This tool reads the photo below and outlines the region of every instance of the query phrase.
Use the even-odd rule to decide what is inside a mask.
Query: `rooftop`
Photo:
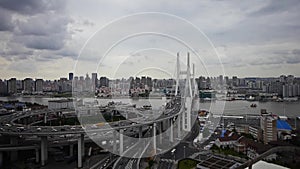
[[[219,138],[218,138],[221,142],[226,141],[230,141],[237,140],[239,137],[239,135],[233,132],[231,132],[227,130],[223,130]]]
[[[283,120],[277,120],[277,129],[282,130],[292,130],[291,126],[285,121]]]
[[[211,169],[228,169],[232,167],[233,165],[237,165],[237,162],[233,160],[223,158],[216,156],[211,156],[205,160],[204,160],[197,164],[198,168],[200,168],[200,166],[205,167]]]
[[[273,147],[270,145],[266,145],[260,142],[257,142],[253,140],[242,136],[243,137],[239,138],[238,142],[241,144],[247,145],[245,146],[255,150],[258,154],[262,154],[263,153]]]

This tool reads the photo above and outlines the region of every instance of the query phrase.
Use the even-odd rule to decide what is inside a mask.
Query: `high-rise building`
[[[288,85],[283,85],[282,88],[282,97],[288,97],[289,95],[288,91],[289,89],[288,90]]]
[[[7,88],[8,94],[13,94],[17,93],[16,80],[16,78],[12,78],[8,80],[7,83],[7,87],[8,89]]]
[[[239,86],[238,85],[238,80],[237,76],[233,76],[232,79],[232,85],[235,87]]]
[[[95,90],[96,88],[97,86],[98,88],[97,83],[98,79],[97,78],[97,73],[92,73],[92,80],[91,78],[92,82],[92,89]]]
[[[226,76],[224,78],[224,83],[229,86],[230,84],[229,78],[230,77]]]
[[[16,80],[16,83],[17,93],[22,93],[24,89],[24,87],[23,80]]]
[[[135,83],[136,87],[140,87],[141,83],[141,78],[137,77],[135,79]]]
[[[146,79],[146,83],[150,90],[152,90],[152,78],[151,77],[147,77]]]
[[[145,84],[146,82],[146,76],[141,76],[141,83]]]
[[[284,91],[283,87],[283,83],[277,80],[278,81],[274,81],[270,82],[269,90],[268,93],[278,93],[278,95],[282,96],[283,94],[283,89]]]
[[[84,76],[80,76],[79,78],[78,85],[78,91],[83,91],[85,87],[85,83]]]
[[[293,97],[294,96],[293,91],[293,86],[292,85],[288,85],[288,97]]]
[[[247,84],[250,89],[255,89],[256,88],[256,84],[255,81],[248,81],[248,83]]]
[[[35,82],[35,92],[43,92],[43,79],[36,79]]]
[[[3,82],[0,78],[0,95],[6,95],[7,93],[7,86],[4,80]]]
[[[244,78],[239,78],[238,81],[238,86],[246,86],[246,79]]]
[[[32,93],[33,89],[33,80],[31,78],[27,78],[23,80],[23,91],[24,93],[28,93],[28,94]]]
[[[87,73],[85,79],[85,84],[84,91],[93,91],[91,79]]]
[[[218,82],[216,82],[220,85],[223,85],[223,75],[219,75],[218,80]]]
[[[288,75],[286,79],[286,81],[288,84],[292,84],[293,83],[295,78],[294,77],[293,75]]]
[[[206,83],[205,84],[206,88],[211,89],[211,80],[208,76],[206,79]]]
[[[261,113],[260,121],[260,125],[263,132],[263,140],[265,144],[267,144],[271,141],[277,141],[277,121],[271,114],[264,112]]]
[[[78,91],[79,90],[78,87],[79,87],[78,82],[78,76],[75,76],[73,82],[72,81],[72,86],[74,91]]]
[[[285,75],[281,75],[279,78],[280,82],[284,83],[285,81],[286,83],[286,76]]]
[[[67,81],[69,80],[66,78],[60,78],[60,80],[58,82],[59,92],[70,92],[72,90],[71,85],[71,81]]]
[[[201,89],[199,90],[203,89],[207,89],[207,85],[205,77],[202,76],[201,75],[197,81],[198,81],[198,89]]]
[[[69,73],[69,80],[72,81],[73,79],[74,74],[72,73],[73,72]]]
[[[263,85],[263,81],[259,80],[257,80],[256,83],[256,88],[258,89],[262,89]]]
[[[109,87],[109,79],[106,77],[100,77],[100,82],[99,87]]]

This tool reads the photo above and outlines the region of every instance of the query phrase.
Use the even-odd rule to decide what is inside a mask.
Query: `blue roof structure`
[[[223,138],[226,132],[226,129],[225,129],[223,130],[222,130],[221,134],[221,138]]]
[[[2,106],[6,109],[13,109],[15,107],[11,104],[5,104]]]
[[[25,107],[27,105],[24,103],[19,102],[19,103],[14,104],[18,107],[20,106],[21,107]]]
[[[279,129],[284,130],[292,130],[291,126],[285,121],[281,120],[277,120],[277,129],[281,130]]]

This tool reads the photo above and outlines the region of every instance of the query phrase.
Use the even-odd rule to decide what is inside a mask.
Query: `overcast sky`
[[[73,71],[80,50],[93,34],[111,21],[127,15],[143,12],[161,12],[171,14],[185,19],[201,30],[214,45],[224,67],[224,74],[230,76],[235,75],[243,77],[247,76],[268,77],[273,76],[277,77],[282,74],[292,74],[300,77],[300,1],[296,0],[282,1],[278,0],[270,1],[226,1],[216,0],[199,2],[198,0],[192,1],[133,1],[127,2],[110,0],[105,2],[97,0],[0,0],[0,79],[6,79],[16,77],[21,79],[26,77],[50,79],[56,79],[60,77],[66,77],[69,72]],[[171,69],[164,72],[161,68],[175,65],[176,44],[163,38],[159,38],[152,36],[136,37],[134,42],[129,40],[119,45],[117,49],[109,54],[106,62],[97,64],[103,67],[114,67],[114,61],[122,60],[123,66],[120,72],[127,71],[137,75],[145,70],[141,67],[156,67],[147,63],[159,62],[155,55],[161,55],[160,59],[159,67],[151,72],[158,71],[162,74],[173,73]],[[162,27],[165,31],[176,32],[163,24],[171,25],[188,38],[195,40],[197,38],[193,31],[189,31],[173,23],[165,17],[151,18],[140,17],[138,21],[132,18],[131,22],[126,22],[111,31],[113,35],[107,36],[96,34],[95,37],[103,41],[100,48],[105,47],[107,39],[100,38],[114,36],[118,30],[130,30],[132,26],[142,28]],[[129,67],[133,68],[132,63],[139,55],[142,59],[136,70],[129,70]],[[206,66],[217,65],[215,59],[204,58]],[[81,64],[95,64],[95,58],[91,59],[82,59]],[[101,75],[111,76],[105,68],[96,71]],[[206,45],[197,44],[199,48],[194,50],[208,50]],[[212,70],[208,75],[215,76],[221,72]],[[92,70],[81,70],[80,73],[85,72],[91,73]],[[152,52],[147,51],[146,48],[153,48]],[[90,44],[94,51],[98,48]],[[86,50],[86,54],[90,54],[91,50]],[[100,58],[97,54],[91,57]],[[196,64],[196,68],[200,69],[200,65]],[[185,51],[180,48],[179,51],[184,53]],[[162,57],[163,52],[167,57]],[[133,44],[135,48],[130,48]]]

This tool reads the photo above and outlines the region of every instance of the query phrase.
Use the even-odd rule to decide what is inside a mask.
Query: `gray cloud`
[[[282,62],[289,64],[299,64],[300,62],[300,49],[290,49],[292,50],[287,50],[278,52],[274,52],[277,56],[277,58],[281,58]],[[280,64],[280,62],[276,63],[279,64]]]
[[[53,35],[49,36],[17,36],[15,40],[17,42],[22,43],[28,48],[42,50],[57,50],[61,49],[64,45],[64,39],[59,35]]]
[[[61,49],[65,46],[65,42],[71,38],[68,32],[68,24],[73,21],[69,16],[64,13],[65,7],[66,7],[65,2],[56,0],[49,1],[45,0],[38,1],[34,0],[26,0],[22,1],[12,0],[2,0],[0,3],[0,31],[7,31],[9,39],[2,41],[6,48],[0,52],[1,56],[10,61],[15,61],[30,57],[35,55],[35,50],[40,50],[39,54],[43,53],[50,56],[53,55],[51,51],[56,51]]]
[[[8,42],[5,47],[4,46],[0,52],[0,56],[1,56],[6,59],[10,61],[13,61],[26,59],[32,55],[33,55],[34,52],[31,50],[27,49],[18,43],[10,42]]]
[[[300,63],[300,49],[295,49],[290,52],[291,53],[287,58],[286,63],[292,64],[296,64]]]
[[[218,47],[225,46],[223,50],[224,56],[221,61],[227,69],[234,68],[241,68],[247,65],[247,72],[241,72],[241,74],[249,72],[257,72],[256,68],[260,66],[274,67],[274,73],[279,71],[276,66],[282,64],[290,64],[291,67],[300,63],[299,41],[300,31],[299,13],[300,2],[295,0],[289,1],[243,1],[239,3],[228,1],[207,1],[203,2],[193,1],[186,2],[176,1],[162,1],[155,3],[147,1],[133,2],[122,2],[118,1],[100,2],[96,0],[86,1],[82,0],[74,1],[48,0],[0,0],[0,46],[3,50],[0,53],[0,57],[8,60],[7,64],[11,64],[10,70],[18,66],[15,62],[31,59],[47,67],[49,63],[61,59],[74,59],[85,42],[96,30],[112,20],[118,17],[138,12],[152,11],[156,11],[168,13],[183,17],[204,31],[213,44]],[[142,27],[146,24],[155,26],[159,25],[164,26],[165,22],[160,20],[155,22],[150,22],[146,21],[141,24],[137,25]],[[160,41],[154,43],[165,48],[173,44]],[[125,24],[124,27],[115,29],[122,31],[131,28]],[[216,61],[207,59],[205,63],[213,63]],[[199,45],[199,49],[194,50],[206,50],[203,46]],[[145,55],[145,59],[151,59],[152,55]],[[93,51],[87,56],[96,57]],[[188,38],[197,38],[190,33]],[[141,47],[144,43],[138,43],[136,47]],[[27,69],[21,66],[15,69]],[[176,23],[174,23],[174,29],[177,30]],[[95,59],[85,60],[92,61]],[[128,23],[132,25],[135,23]]]
[[[15,40],[19,42],[24,44],[28,48],[37,49],[58,50],[64,47],[64,43],[67,38],[69,38],[67,28],[68,23],[72,21],[69,17],[60,15],[50,12],[47,13],[39,14],[29,18],[27,21],[21,21],[17,23],[18,27],[17,31],[15,35]]]
[[[31,60],[26,60],[24,61],[20,61],[14,62],[11,64],[10,65],[8,68],[9,70],[16,71],[22,73],[33,73],[37,71],[37,67],[34,63],[33,65]]]
[[[291,8],[297,9],[297,10],[299,9],[300,1],[296,0],[281,1],[276,0],[272,0],[265,6],[264,6],[258,10],[251,13],[250,15],[256,17],[264,16],[269,15],[273,15],[277,13],[287,12],[291,10]]]
[[[36,61],[38,61],[45,62],[46,60],[46,62],[58,59],[62,58],[61,57],[60,55],[50,54],[52,55],[45,54],[47,55],[44,54],[42,54],[34,57]]]
[[[248,1],[248,7],[234,15],[240,15],[240,19],[233,25],[232,25],[226,29],[219,29],[213,32],[208,32],[209,37],[213,40],[213,42],[219,45],[228,44],[259,44],[261,43],[266,44],[291,41],[295,41],[298,43],[300,32],[300,22],[298,22],[300,15],[299,9],[300,7],[300,1],[295,0],[289,1],[276,1],[264,1],[257,4],[252,1]],[[235,7],[239,7],[237,8],[244,6],[245,2]],[[226,21],[226,15],[220,17]],[[223,9],[226,11],[231,9]]]
[[[65,6],[64,3],[66,2],[59,0],[15,0],[1,0],[0,2],[0,6],[3,8],[7,9],[20,14],[33,15],[33,14],[42,13],[49,10],[59,12],[64,10]]]
[[[55,52],[55,54],[60,56],[64,56],[76,59],[78,55],[78,54],[75,50],[64,48],[60,50]]]
[[[12,18],[11,14],[4,9],[2,8],[0,8],[0,31],[12,31],[14,27],[12,20]]]
[[[271,54],[268,55],[268,53],[264,54],[264,56],[253,60],[250,62],[250,65],[273,65],[292,64],[299,64],[300,62],[300,49],[293,49],[291,50],[276,50]],[[270,53],[272,53],[271,51]]]
[[[69,17],[60,15],[51,12],[47,12],[49,13],[39,14],[34,16],[25,21],[19,21],[17,25],[18,25],[18,29],[17,33],[23,35],[46,36],[48,36],[52,34],[56,34],[67,33],[66,30],[67,24],[72,21]]]

